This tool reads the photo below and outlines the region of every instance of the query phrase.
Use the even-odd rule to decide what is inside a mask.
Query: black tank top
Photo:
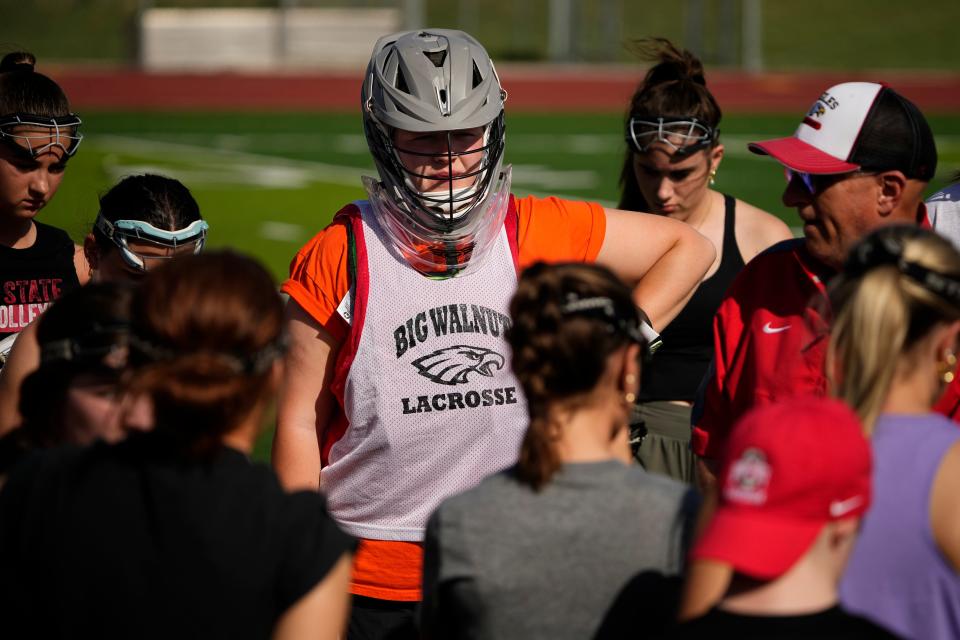
[[[721,262],[716,272],[702,283],[683,309],[661,334],[663,344],[653,357],[650,364],[642,370],[640,401],[667,400],[680,400],[693,401],[699,385],[713,355],[712,330],[713,319],[726,291],[744,265],[735,234],[735,209],[736,201],[732,196],[724,195],[725,213]]]
[[[63,230],[34,221],[36,228],[36,240],[30,248],[18,249],[0,246],[0,292],[2,298],[0,305],[0,338],[12,333],[17,333],[39,315],[51,302],[65,293],[80,286],[74,261],[75,244]]]

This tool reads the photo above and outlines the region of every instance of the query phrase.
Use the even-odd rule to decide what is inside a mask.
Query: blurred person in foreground
[[[718,561],[733,567],[733,578],[715,606],[701,617],[685,623],[667,637],[676,638],[880,639],[897,637],[868,620],[849,613],[839,605],[838,584],[856,540],[858,527],[871,502],[871,450],[856,414],[840,401],[821,398],[799,398],[757,408],[745,415],[732,432],[722,460],[720,504],[690,555],[693,561]]]
[[[693,450],[699,457],[698,471],[705,485],[711,484],[716,464],[733,423],[751,407],[806,394],[825,395],[828,389],[824,371],[826,340],[823,334],[808,329],[824,325],[811,301],[823,300],[828,280],[840,269],[851,247],[873,229],[889,224],[929,225],[921,193],[936,171],[937,157],[933,136],[925,118],[913,103],[885,85],[851,81],[828,88],[812,105],[793,136],[749,145],[755,153],[771,155],[786,168],[787,185],[783,195],[783,204],[796,208],[803,223],[804,238],[780,243],[748,263],[728,291],[714,319],[714,363],[705,380],[703,397],[694,413]]]
[[[675,608],[682,565],[698,502],[691,488],[631,464],[627,425],[640,383],[642,353],[646,345],[630,289],[606,269],[595,265],[538,263],[522,274],[510,307],[513,324],[508,333],[513,369],[528,402],[529,422],[516,466],[482,481],[479,486],[444,501],[429,521],[425,545],[424,636],[431,638],[576,638],[617,637],[639,628],[651,633],[671,620]]]
[[[627,150],[620,176],[621,194],[618,208],[633,211],[648,211],[684,222],[706,236],[713,243],[717,256],[697,290],[674,320],[661,333],[663,343],[644,370],[635,419],[631,426],[631,441],[637,460],[647,469],[691,484],[694,480],[695,461],[690,449],[691,408],[713,355],[712,320],[727,289],[746,262],[775,243],[792,238],[789,228],[780,219],[714,187],[725,149],[720,138],[721,109],[706,83],[703,65],[695,55],[661,38],[637,41],[638,52],[654,63],[631,98],[626,124]]]
[[[86,449],[60,448],[32,456],[11,472],[0,498],[0,614],[11,637],[170,638],[337,638],[342,633],[348,609],[347,585],[354,541],[341,532],[326,512],[324,498],[315,492],[285,493],[271,470],[250,461],[249,455],[283,372],[282,304],[270,275],[251,258],[227,252],[181,256],[152,272],[135,292],[131,308],[128,394],[151,399],[155,428],[115,444],[100,443]]]
[[[0,475],[4,473],[29,450],[69,443],[81,445],[90,444],[99,437],[113,443],[125,437],[127,428],[143,428],[149,423],[149,418],[122,420],[119,383],[127,361],[129,314],[132,288],[118,283],[93,283],[67,293],[59,299],[37,320],[36,337],[40,352],[40,366],[23,382],[20,398],[20,412],[23,417],[22,425],[0,438]]]
[[[857,410],[871,438],[874,457],[874,502],[865,519],[840,591],[845,606],[908,637],[932,640],[960,637],[960,509],[956,500],[960,481],[960,431],[955,423],[931,409],[945,386],[955,378],[960,322],[960,254],[948,241],[935,233],[911,227],[889,227],[873,233],[851,252],[841,276],[830,284],[830,298],[833,320],[828,363],[833,393]]]
[[[99,211],[83,247],[92,281],[98,283],[137,283],[151,270],[175,255],[200,252],[204,247],[208,226],[201,216],[198,204],[187,187],[177,180],[154,174],[126,176],[99,198]],[[18,408],[22,382],[42,362],[37,333],[37,323],[33,322],[21,332],[0,375],[0,433],[8,432],[20,423]]]
[[[688,225],[659,216],[607,209],[595,203],[512,195],[511,167],[504,162],[506,93],[489,56],[477,40],[460,30],[428,29],[384,36],[375,45],[360,93],[364,132],[379,178],[364,177],[367,198],[348,204],[295,255],[283,291],[291,296],[287,309],[291,346],[279,402],[272,461],[286,487],[322,489],[339,524],[361,540],[352,576],[351,638],[415,638],[415,607],[421,596],[424,530],[428,517],[444,499],[515,463],[526,422],[525,402],[507,365],[508,304],[521,270],[536,262],[594,261],[609,268],[631,286],[633,303],[644,310],[656,330],[665,327],[693,292],[715,255],[709,242]]]

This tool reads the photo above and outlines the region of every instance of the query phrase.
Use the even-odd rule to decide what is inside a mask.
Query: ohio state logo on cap
[[[767,462],[765,454],[758,448],[748,448],[742,453],[740,458],[731,464],[728,474],[727,481],[724,486],[724,496],[729,502],[747,505],[763,505],[767,499],[767,491],[771,477],[771,467]]]

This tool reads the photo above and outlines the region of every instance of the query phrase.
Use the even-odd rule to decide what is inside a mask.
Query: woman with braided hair
[[[827,364],[833,393],[856,410],[872,440],[874,497],[840,587],[844,607],[869,618],[904,637],[932,639],[960,637],[960,514],[955,495],[960,482],[960,434],[955,423],[931,409],[947,383],[953,380],[960,332],[960,254],[948,241],[935,233],[912,226],[891,226],[874,232],[851,250],[842,273],[828,289],[833,317]]]
[[[153,430],[134,434],[117,444],[97,443],[86,449],[55,449],[32,455],[11,472],[0,496],[0,593],[5,631],[10,637],[263,638],[339,638],[349,610],[347,588],[354,542],[329,518],[323,497],[315,492],[286,493],[271,470],[248,458],[281,377],[284,343],[282,303],[270,275],[256,261],[230,252],[179,256],[151,272],[132,296],[126,394],[149,400],[153,413]]]
[[[722,110],[706,85],[703,66],[698,57],[660,37],[637,42],[639,54],[654,63],[632,97],[625,125],[627,146],[620,178],[620,209],[650,212],[687,223],[712,241],[717,256],[696,292],[662,334],[663,344],[646,372],[639,394],[638,414],[632,426],[631,439],[638,459],[645,468],[689,483],[693,482],[693,457],[689,447],[691,406],[713,354],[712,321],[724,293],[744,264],[769,246],[792,237],[788,227],[779,218],[713,188],[725,150],[718,133]]]
[[[442,503],[429,522],[425,546],[424,629],[431,638],[585,638],[612,635],[635,623],[651,632],[672,613],[671,589],[664,579],[680,572],[696,498],[678,482],[648,474],[630,463],[627,422],[640,382],[640,361],[646,343],[639,332],[640,321],[628,287],[601,265],[538,263],[523,273],[509,309],[513,325],[508,333],[513,370],[528,401],[529,422],[516,467],[483,480],[479,486]]]

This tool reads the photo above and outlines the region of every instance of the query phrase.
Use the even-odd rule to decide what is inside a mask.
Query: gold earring
[[[633,392],[629,392],[625,393],[624,398],[625,402],[629,404],[633,404],[636,400],[636,394]]]
[[[625,384],[627,385],[631,385],[635,384],[636,380],[636,376],[633,373],[629,373],[625,375]]]
[[[952,351],[947,350],[944,355],[944,362],[940,363],[941,379],[947,384],[951,383],[955,377],[954,371],[957,363],[957,357]]]
[[[716,169],[711,169],[710,174],[709,182],[710,186],[711,186],[715,185],[716,181],[716,177],[717,173]]]

